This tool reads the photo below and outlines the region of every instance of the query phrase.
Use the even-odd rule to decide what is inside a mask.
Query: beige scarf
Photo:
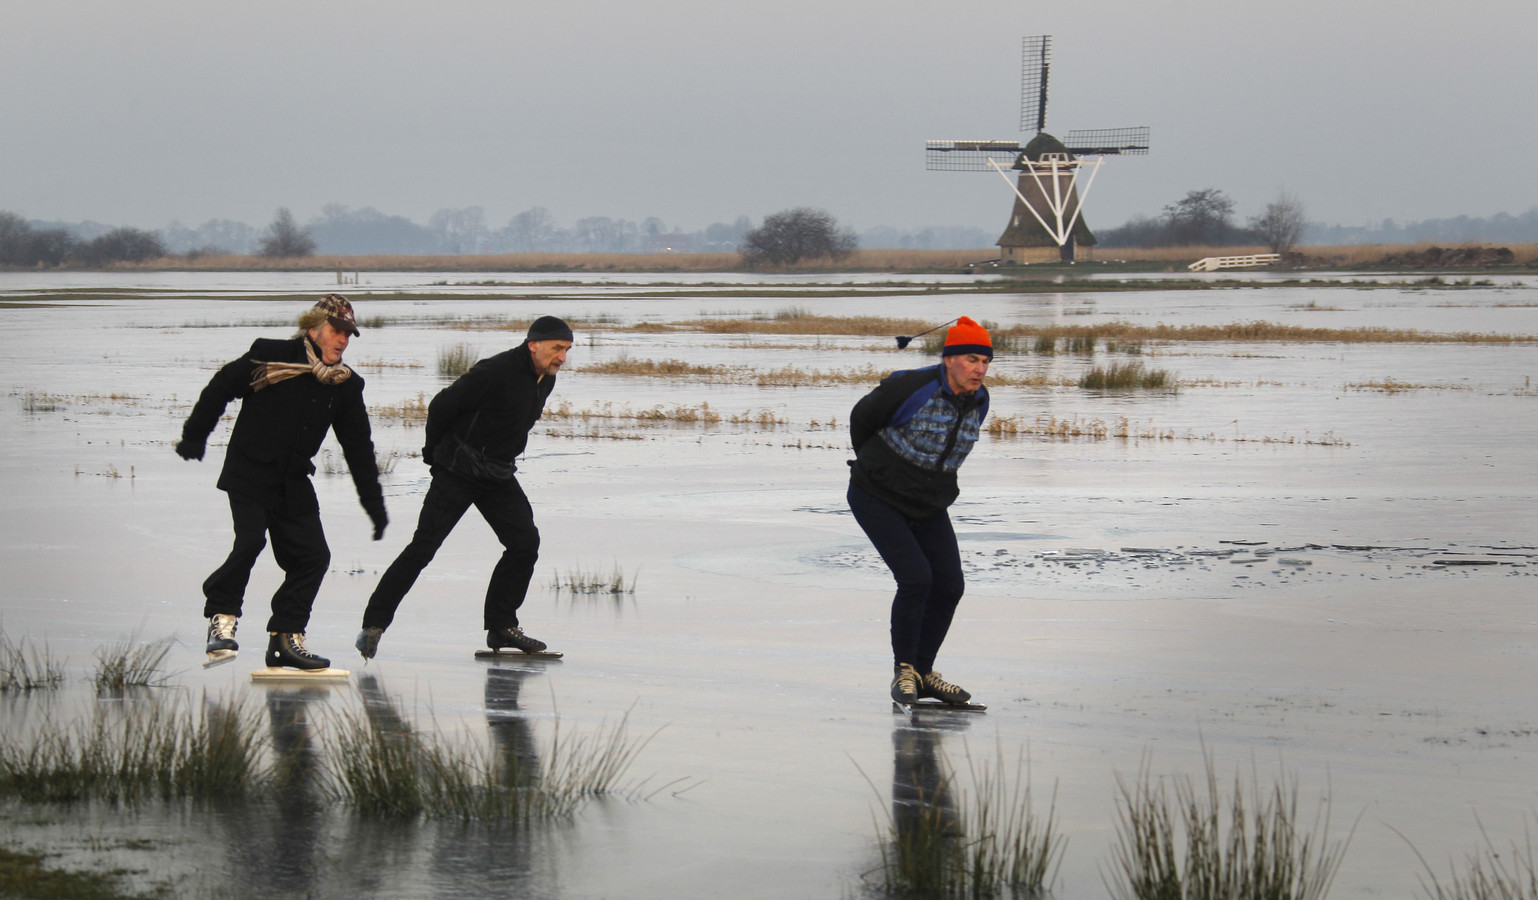
[[[312,342],[306,337],[304,344],[307,359],[307,363],[260,362],[254,371],[251,386],[254,391],[259,391],[265,387],[307,373],[313,373],[321,383],[329,385],[339,384],[347,379],[352,373],[348,367],[340,362],[334,365],[326,365],[317,356]]]

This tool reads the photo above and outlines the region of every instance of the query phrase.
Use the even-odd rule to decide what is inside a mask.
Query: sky
[[[426,222],[437,209],[481,206],[492,228],[537,205],[565,224],[591,215],[638,221],[650,216],[687,231],[800,206],[819,207],[849,227],[1003,226],[1014,195],[996,174],[926,171],[926,139],[1023,139],[1019,130],[1021,38],[1053,34],[1047,131],[1148,125],[1151,155],[1108,159],[1085,199],[1085,217],[1098,228],[1157,214],[1192,190],[1217,187],[1233,199],[1240,222],[1286,193],[1302,202],[1310,220],[1345,225],[1524,212],[1538,205],[1537,3],[1527,0],[1309,0],[1278,2],[1104,0],[1085,4],[925,0],[438,0],[265,0],[261,4],[173,0],[0,0],[0,209],[35,219],[155,228],[227,218],[262,227],[284,206],[303,223],[332,202]]]

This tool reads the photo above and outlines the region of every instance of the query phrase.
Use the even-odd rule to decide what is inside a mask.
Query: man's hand
[[[176,453],[185,460],[202,460],[205,452],[205,442],[188,439],[183,439],[175,445]]]
[[[373,524],[373,541],[381,540],[388,523],[388,518],[382,498],[378,498],[370,502],[365,502],[364,507]]]
[[[433,466],[432,455],[432,448],[429,446],[424,446],[422,450],[421,457],[424,463],[429,466]]]

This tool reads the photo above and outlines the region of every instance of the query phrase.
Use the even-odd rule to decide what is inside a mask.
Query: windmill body
[[[1021,130],[1035,133],[1024,146],[1017,141],[928,141],[926,146],[927,168],[936,171],[995,171],[1010,185],[1015,198],[1009,222],[998,240],[1002,263],[1024,263],[1054,259],[1074,261],[1077,247],[1092,247],[1096,240],[1081,215],[1081,206],[1106,155],[1142,155],[1148,152],[1148,127],[1070,131],[1063,141],[1044,131],[1050,56],[1050,35],[1026,37],[1023,43]]]

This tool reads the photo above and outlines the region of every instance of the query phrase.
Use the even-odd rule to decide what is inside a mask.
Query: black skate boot
[[[269,646],[266,655],[266,665],[275,668],[293,668],[307,671],[330,668],[330,660],[311,653],[305,646],[303,633],[270,633]]]
[[[366,661],[375,657],[380,639],[385,629],[377,627],[364,627],[360,632],[355,642],[355,647]]]
[[[891,687],[891,697],[894,702],[906,706],[911,706],[917,701],[920,687],[920,678],[913,666],[907,663],[897,663],[894,668],[894,677]]]
[[[958,686],[944,681],[937,671],[932,671],[920,677],[918,697],[935,699],[951,705],[959,705],[968,703],[971,697],[969,693]]]
[[[487,645],[491,650],[498,651],[507,648],[513,648],[526,653],[539,653],[548,649],[546,644],[525,634],[521,627],[515,626],[509,627],[506,626],[489,630],[487,636]]]
[[[204,664],[204,668],[233,660],[237,657],[239,648],[235,636],[238,620],[236,616],[225,614],[214,614],[209,621],[206,647],[207,659]]]

